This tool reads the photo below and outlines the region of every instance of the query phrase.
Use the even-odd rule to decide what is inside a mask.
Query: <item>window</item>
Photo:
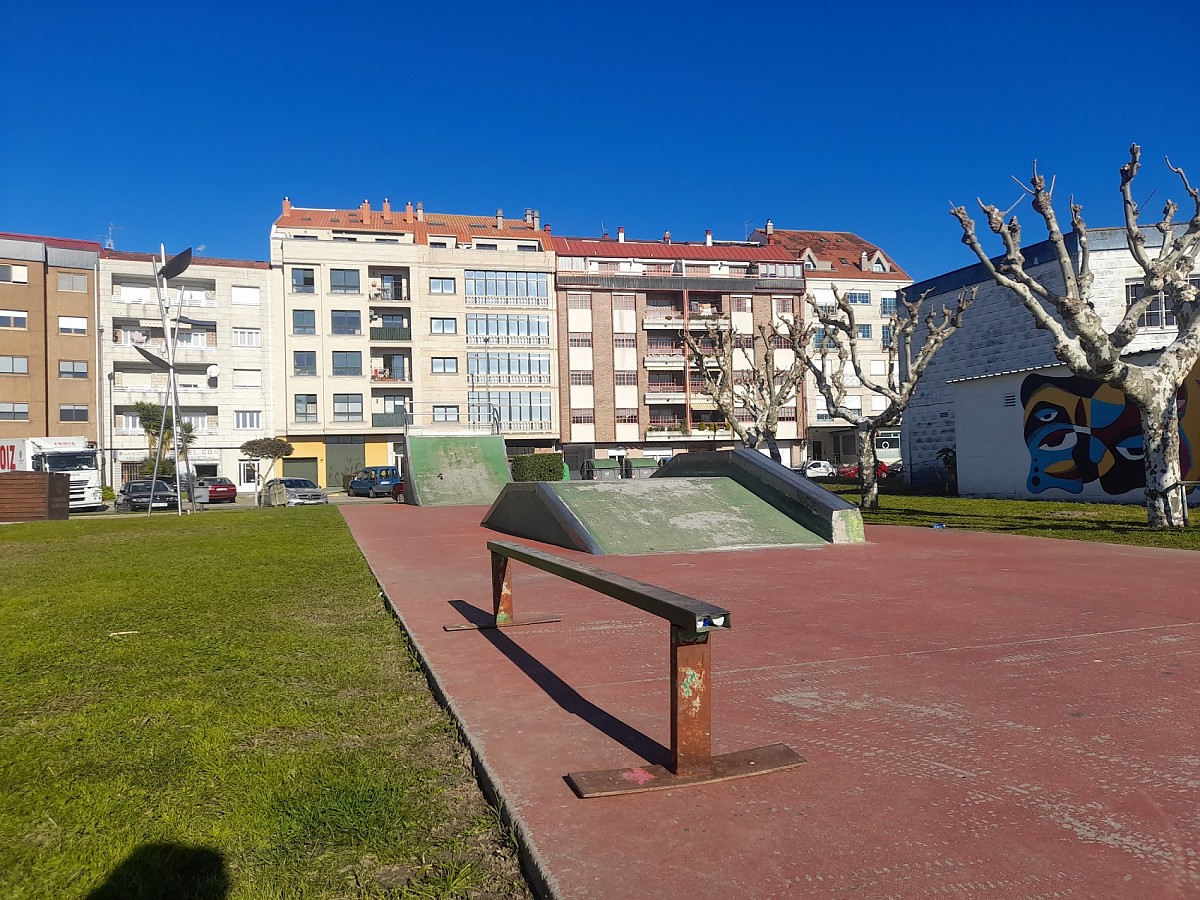
[[[890,349],[893,345],[893,328],[889,325],[881,325],[881,346],[885,349]]]
[[[613,310],[619,310],[630,311],[635,310],[635,296],[631,294],[613,294],[612,299]]]
[[[296,422],[318,422],[317,409],[317,395],[311,394],[296,394],[294,397],[294,416]]]
[[[465,274],[465,293],[468,298],[475,297],[499,298],[523,300],[527,298],[549,298],[549,282],[547,273],[468,270]]]
[[[498,245],[493,243],[475,243],[475,249],[479,250],[483,250],[494,251],[498,249]]]
[[[473,423],[489,423],[495,417],[502,423],[537,423],[538,427],[549,428],[551,420],[551,393],[540,391],[515,391],[500,390],[492,391],[468,392],[470,419]]]
[[[332,335],[357,335],[361,333],[361,313],[357,310],[331,310],[331,321]]]
[[[330,273],[331,284],[330,288],[331,293],[354,294],[360,293],[360,272],[356,269],[332,269]]]
[[[432,374],[454,374],[458,372],[458,357],[432,357]]]
[[[333,394],[333,421],[363,421],[363,399],[362,394]]]
[[[872,271],[876,273],[883,273],[887,271],[885,262],[880,258],[877,257],[872,265]]]
[[[797,408],[794,406],[783,406],[778,408],[778,421],[797,421]]]
[[[260,388],[262,385],[262,374],[260,369],[234,369],[232,379],[234,387],[245,387]]]
[[[732,297],[732,311],[736,313],[747,313],[751,312],[751,298],[747,297]]]
[[[316,332],[315,315],[315,310],[301,309],[295,309],[292,314],[292,321],[293,333],[299,335],[314,335]]]
[[[637,386],[637,371],[619,370],[614,372],[614,384],[617,386]]]
[[[431,318],[430,323],[430,330],[431,334],[457,334],[457,320],[454,318]]]
[[[88,376],[88,363],[84,361],[59,360],[59,378],[71,378],[86,379]]]
[[[459,422],[459,407],[455,405],[442,405],[433,407],[433,422]]]
[[[262,339],[261,330],[257,328],[240,328],[234,327],[232,330],[232,346],[239,347],[262,347]]]
[[[517,244],[517,250],[521,252],[539,252],[540,248],[536,245],[528,244]]]
[[[591,296],[588,294],[579,294],[573,293],[568,295],[568,309],[583,310],[591,310]]]
[[[28,357],[22,356],[0,356],[0,374],[17,374],[28,375]]]
[[[58,291],[63,292],[73,292],[86,293],[87,289],[87,278],[86,274],[82,274],[66,273],[60,272],[57,276]],[[75,421],[73,420],[62,420],[65,421]]]
[[[59,406],[59,422],[87,422],[89,419],[87,405],[77,404],[65,404]]]
[[[29,406],[27,402],[0,402],[0,421],[29,421]]]
[[[592,347],[592,336],[590,333],[576,332],[569,333],[569,347],[589,348]]]
[[[191,424],[195,432],[200,433],[208,431],[208,414],[205,412],[180,412],[180,420],[186,424]]]
[[[86,335],[88,331],[88,321],[87,317],[58,316],[59,334]]]
[[[872,336],[872,326],[869,324],[859,324],[857,327],[857,337],[860,339],[870,339]]]
[[[233,305],[256,306],[260,305],[260,288],[251,286],[235,286],[231,286],[231,302]]]
[[[0,328],[11,329],[27,329],[27,325],[28,315],[27,311],[11,310],[0,310]],[[60,329],[61,327],[61,320],[66,317],[60,317]]]
[[[638,424],[638,408],[619,408],[615,410],[615,424]]]
[[[429,278],[429,292],[432,294],[455,294],[455,278]]]
[[[334,351],[332,355],[332,375],[337,376],[362,376],[361,351]]]
[[[549,382],[551,373],[549,353],[503,352],[468,352],[467,357],[469,375],[483,374],[517,376],[523,380]]]
[[[632,335],[616,335],[614,338],[614,348],[621,348],[636,349],[636,337]]]
[[[493,337],[508,338],[503,343],[526,343],[549,344],[549,315],[507,313],[493,314],[467,313],[466,318],[466,331],[469,336],[489,338]]]
[[[576,370],[569,373],[569,380],[571,385],[582,386],[592,386],[594,383],[594,373],[591,371]]]
[[[776,297],[774,300],[774,310],[776,315],[789,315],[794,314],[794,307],[793,298],[789,297]]]
[[[1150,303],[1138,321],[1138,328],[1167,328],[1176,327],[1176,319],[1163,293],[1160,292]],[[1141,298],[1143,285],[1139,283],[1126,284],[1127,296],[1127,308],[1131,306]]]
[[[315,293],[315,270],[311,268],[292,268],[292,293]]]
[[[846,295],[846,299],[850,304],[859,305],[869,305],[871,300],[869,291],[849,291]]]
[[[594,409],[590,408],[582,409],[571,409],[571,424],[594,424]]]
[[[890,317],[896,314],[897,308],[897,299],[895,295],[885,294],[881,296],[880,305],[880,312],[882,316]]]
[[[408,328],[408,321],[407,317],[401,314],[395,314],[383,313],[373,317],[379,321],[379,327],[385,328],[402,329]]]
[[[407,401],[404,395],[400,394],[386,394],[382,396],[384,414],[402,414],[407,412],[406,405]]]
[[[429,247],[437,249],[447,249],[447,242],[443,241],[432,241],[432,239],[429,243]]]
[[[317,376],[317,356],[316,351],[293,351],[294,364],[293,373],[296,376]]]
[[[831,350],[837,350],[837,345],[836,340],[831,335],[827,335],[825,329],[822,327],[816,330],[813,337],[814,343],[814,348],[819,350],[823,348]]]
[[[234,412],[234,428],[237,430],[256,430],[262,428],[262,412],[255,410],[251,411],[242,410]]]
[[[28,271],[27,266],[19,265],[10,265],[4,264],[0,266],[0,283],[13,283],[28,284]]]

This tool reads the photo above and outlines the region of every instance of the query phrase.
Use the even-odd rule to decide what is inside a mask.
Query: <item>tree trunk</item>
[[[1175,392],[1172,391],[1165,400],[1155,397],[1149,405],[1141,408],[1145,464],[1147,516],[1148,525],[1153,528],[1183,527],[1183,504],[1186,500],[1180,488],[1181,472],[1178,414]]]
[[[856,439],[859,463],[860,508],[866,510],[874,510],[879,508],[878,487],[876,475],[877,460],[876,460],[874,432],[868,429],[856,431]]]
[[[768,446],[771,459],[778,463],[782,464],[781,454],[776,441],[775,432],[766,429],[765,435]]]

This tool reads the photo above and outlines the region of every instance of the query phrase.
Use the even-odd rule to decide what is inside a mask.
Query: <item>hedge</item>
[[[513,480],[517,482],[544,481],[561,481],[563,477],[563,456],[561,452],[548,453],[525,454],[512,457],[512,470]]]

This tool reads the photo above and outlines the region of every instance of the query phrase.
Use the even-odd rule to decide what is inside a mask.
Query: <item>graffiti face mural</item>
[[[1024,435],[1031,459],[1027,487],[1032,494],[1056,488],[1078,495],[1087,483],[1098,482],[1105,493],[1117,495],[1145,487],[1144,450],[1140,413],[1121,391],[1109,385],[1074,376],[1052,377],[1034,374],[1022,382],[1021,397],[1024,414]],[[1199,364],[1185,381],[1176,398],[1179,414],[1181,468],[1184,480],[1200,479],[1200,368]]]

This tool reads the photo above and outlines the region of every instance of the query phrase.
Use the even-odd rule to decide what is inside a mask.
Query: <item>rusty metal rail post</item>
[[[514,611],[511,562],[520,561],[633,606],[666,620],[670,626],[671,743],[669,767],[646,764],[623,769],[568,773],[567,780],[581,798],[655,790],[743,777],[801,765],[806,761],[783,743],[715,756],[711,755],[712,679],[709,633],[731,628],[729,611],[674,591],[511,542],[489,540],[494,615],[491,623],[477,624],[458,623],[444,626],[446,632],[511,627],[562,621],[560,616],[541,616],[517,620]]]

